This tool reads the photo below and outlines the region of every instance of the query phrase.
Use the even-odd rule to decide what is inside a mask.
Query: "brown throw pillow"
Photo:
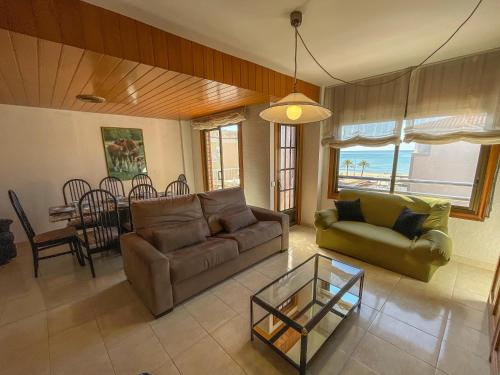
[[[254,224],[258,221],[249,207],[242,210],[234,213],[224,215],[220,218],[220,222],[225,231],[229,233],[232,233],[238,230]]]
[[[153,244],[160,252],[165,253],[202,242],[206,241],[204,229],[199,221],[193,221],[182,224],[160,228],[152,231]]]

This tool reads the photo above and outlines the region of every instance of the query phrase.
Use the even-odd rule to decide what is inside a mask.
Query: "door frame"
[[[238,122],[240,123],[224,125],[209,129],[200,130],[200,137],[201,153],[204,191],[209,191],[208,176],[209,172],[207,154],[206,133],[212,131],[216,129],[219,131],[219,139],[221,154],[221,171],[223,175],[223,158],[222,156],[223,152],[222,145],[221,130],[224,126],[237,125],[238,129],[238,161],[239,169],[240,187],[243,188],[244,186],[243,153],[242,138],[242,123]]]
[[[295,191],[296,209],[296,224],[301,224],[301,212],[302,190],[302,182],[303,138],[303,124],[296,124],[296,131],[297,152],[296,161],[296,187]],[[278,203],[279,195],[278,173],[279,167],[278,163],[279,159],[279,131],[281,124],[275,123],[274,126],[274,210],[279,211]],[[288,125],[287,123],[282,125]]]

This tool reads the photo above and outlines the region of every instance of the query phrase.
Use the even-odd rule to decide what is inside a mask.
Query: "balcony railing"
[[[439,180],[417,179],[416,178],[400,177],[396,176],[396,180],[395,185],[400,187],[404,189],[395,189],[398,192],[419,196],[425,196],[449,199],[455,201],[470,202],[470,196],[461,196],[445,194],[420,192],[408,191],[410,190],[405,191],[404,188],[409,189],[408,183],[421,184],[468,187],[472,188],[475,184],[468,182],[462,182]],[[341,180],[346,179],[378,183],[378,186],[383,185],[379,183],[388,183],[386,184],[390,186],[391,178],[387,177],[352,176],[350,175],[339,175],[339,189],[346,188],[359,189],[373,191],[379,191],[382,189],[369,186],[359,186],[342,183]]]

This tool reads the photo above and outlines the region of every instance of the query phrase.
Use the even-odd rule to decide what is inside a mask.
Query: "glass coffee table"
[[[361,302],[364,279],[364,270],[319,254],[316,254],[304,262],[286,273],[263,288],[251,297],[251,340],[256,336],[264,342],[299,370],[300,374],[305,374],[307,365],[335,330],[352,312]],[[261,306],[264,316],[255,321],[255,305]]]

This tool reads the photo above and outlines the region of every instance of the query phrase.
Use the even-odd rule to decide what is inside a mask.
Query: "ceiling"
[[[293,33],[288,20],[290,10],[299,9],[305,14],[300,31],[310,48],[319,60],[331,73],[346,79],[356,79],[401,69],[418,63],[450,36],[476,5],[476,0],[357,0],[353,1],[337,0],[254,0],[250,1],[218,0],[203,1],[195,0],[85,0],[91,3],[139,20],[143,22],[202,44],[287,74],[293,74]],[[477,12],[448,45],[434,56],[433,61],[437,61],[500,47],[500,28],[497,23],[500,12],[500,0],[484,0]],[[320,85],[328,86],[336,83],[323,73],[306,54],[305,49],[299,49],[299,78]]]
[[[269,96],[258,92],[157,67],[38,38],[5,30],[0,28],[0,103],[115,114],[160,118],[177,118],[186,119],[217,112],[236,107],[269,101]],[[90,93],[107,98],[107,102],[102,104],[82,103],[74,98],[79,93]]]

